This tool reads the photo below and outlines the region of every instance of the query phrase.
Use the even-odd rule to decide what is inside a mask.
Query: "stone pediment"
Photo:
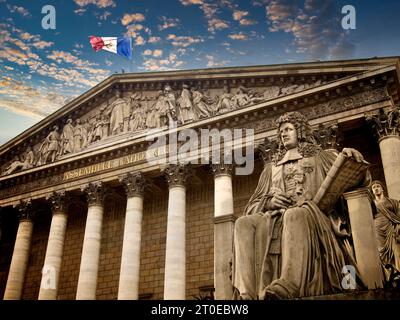
[[[371,59],[373,60],[299,64],[288,65],[216,69],[137,74],[120,74],[112,76],[101,83],[0,148],[1,168],[1,175],[6,176],[25,170],[38,167],[69,158],[118,141],[123,137],[133,137],[144,134],[149,130],[157,128],[166,128],[172,122],[182,125],[195,124],[204,120],[228,115],[232,112],[309,91],[311,89],[336,83],[345,78],[381,68],[386,65],[393,65],[396,59]]]

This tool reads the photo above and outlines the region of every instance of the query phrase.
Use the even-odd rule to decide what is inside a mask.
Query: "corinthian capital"
[[[256,151],[260,154],[264,162],[264,164],[271,162],[273,156],[276,152],[278,147],[278,144],[276,140],[271,140],[267,137],[266,137],[263,142],[259,143],[256,147]]]
[[[224,175],[232,176],[233,165],[231,164],[220,163],[218,164],[212,164],[211,167],[215,177],[219,176]]]
[[[65,192],[64,190],[62,191],[54,192],[46,198],[50,203],[52,210],[53,214],[59,212],[66,213],[66,207],[67,201]]]
[[[126,193],[128,197],[141,196],[139,197],[143,196],[144,189],[146,184],[146,182],[143,176],[140,172],[135,172],[137,173],[129,173],[119,177],[119,182],[123,183]]]
[[[333,123],[321,124],[320,123],[316,130],[314,130],[314,137],[318,145],[324,150],[331,149],[338,150],[339,148],[339,135],[338,126],[336,122]]]
[[[82,192],[86,193],[88,204],[89,206],[98,205],[103,205],[103,201],[106,193],[106,190],[102,182],[93,182],[81,188]]]
[[[378,138],[382,138],[389,135],[400,135],[400,107],[397,106],[389,109],[385,109],[381,108],[378,113],[374,113],[365,115],[366,120],[371,126]]]
[[[190,175],[190,169],[188,165],[179,163],[180,164],[171,164],[165,168],[164,172],[166,176],[167,181],[169,185],[169,187],[178,186],[185,186],[187,179]]]
[[[18,211],[18,216],[20,221],[29,221],[33,219],[34,212],[32,206],[31,200],[29,199],[27,200],[22,200],[16,205],[14,205],[14,209],[15,207]]]

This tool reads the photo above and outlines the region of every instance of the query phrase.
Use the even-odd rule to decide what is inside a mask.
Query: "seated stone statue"
[[[310,126],[306,118],[298,112],[288,112],[277,119],[278,135],[278,147],[271,163],[266,164],[255,191],[245,209],[244,215],[236,221],[234,233],[234,252],[232,278],[236,299],[284,299],[335,293],[341,291],[342,268],[349,264],[356,266],[355,261],[339,240],[333,229],[332,224],[327,212],[322,212],[312,200],[325,178],[337,156],[336,152],[329,150],[322,150],[316,143]],[[345,147],[342,152],[360,162],[363,158],[359,151]]]
[[[386,197],[384,194],[384,188],[382,182],[374,180],[371,185],[371,188],[375,198],[374,202],[376,209],[376,214],[374,217],[374,221],[381,261],[385,265],[390,264],[400,271],[400,201]]]

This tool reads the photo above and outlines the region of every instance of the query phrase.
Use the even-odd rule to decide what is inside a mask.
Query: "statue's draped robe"
[[[125,106],[128,104],[121,98],[117,98],[113,103],[110,120],[110,128],[111,134],[117,134],[121,132],[124,121],[124,112]]]
[[[400,201],[393,199],[386,198],[383,202],[374,201],[377,209],[377,213],[374,220],[381,260],[385,264],[391,264],[396,267],[396,269],[400,270],[400,238],[397,242],[396,238],[400,236],[400,235],[396,234],[396,225],[399,229],[400,219]]]
[[[280,296],[284,298],[320,295],[341,291],[342,267],[347,264],[351,257],[346,257],[332,229],[330,219],[311,201],[323,181],[336,158],[336,153],[329,151],[321,151],[315,156],[304,158],[299,155],[294,161],[285,162],[281,160],[277,165],[271,163],[266,165],[260,177],[258,185],[248,204],[245,209],[245,216],[237,219],[235,229],[235,250],[233,268],[233,284],[236,289],[236,293],[245,294],[254,299],[263,299],[266,291],[270,289],[286,293]],[[284,210],[266,211],[265,207],[276,191],[287,192],[288,184],[283,181],[288,178],[288,166],[294,166],[299,174],[291,177],[301,182],[301,191],[305,200],[302,205]],[[298,241],[294,246],[288,244],[293,233],[301,236],[302,241]],[[294,249],[298,258],[292,260]]]

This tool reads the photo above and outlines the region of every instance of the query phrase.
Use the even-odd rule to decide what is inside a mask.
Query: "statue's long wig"
[[[310,157],[315,155],[319,153],[321,149],[318,145],[314,137],[313,131],[307,120],[305,116],[298,112],[288,112],[280,116],[275,122],[278,129],[278,133],[277,138],[278,146],[276,154],[273,157],[273,163],[275,164],[281,160],[285,154],[287,150],[283,144],[281,135],[279,131],[280,126],[285,123],[291,123],[295,128],[297,133],[298,147],[299,153],[304,157]]]

